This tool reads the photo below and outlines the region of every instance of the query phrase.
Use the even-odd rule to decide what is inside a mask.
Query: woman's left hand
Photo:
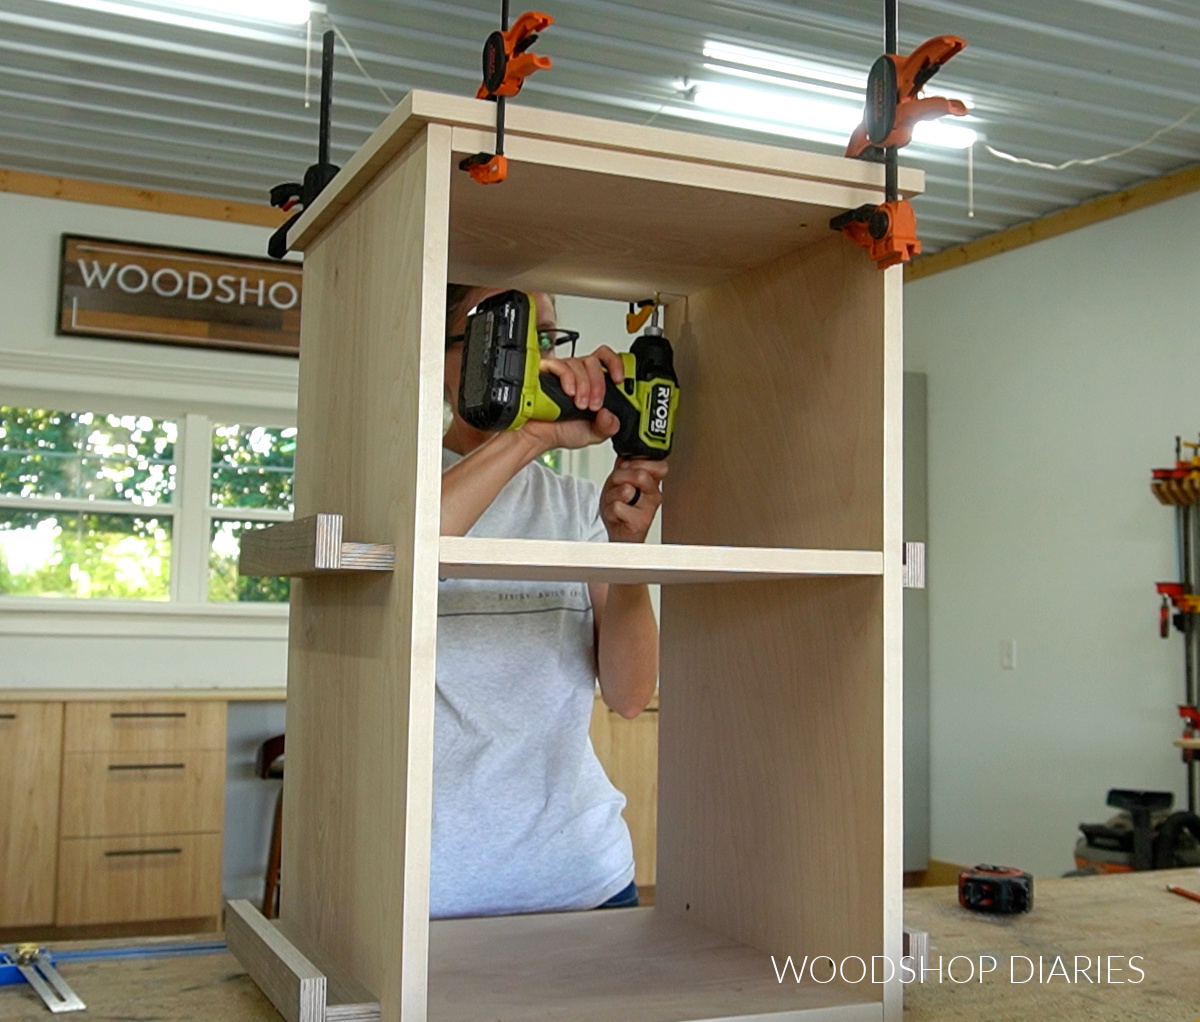
[[[668,470],[667,461],[618,457],[614,469],[604,484],[600,500],[600,513],[611,542],[643,543],[657,511],[662,503],[661,482]]]

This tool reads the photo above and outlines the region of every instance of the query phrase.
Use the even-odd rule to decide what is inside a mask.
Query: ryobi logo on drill
[[[666,440],[668,429],[670,405],[672,390],[670,386],[663,384],[655,384],[651,389],[650,410],[650,416],[647,428],[650,435],[659,440]]]

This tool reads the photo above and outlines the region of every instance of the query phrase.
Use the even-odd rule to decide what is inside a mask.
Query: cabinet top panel
[[[777,147],[509,105],[506,118],[507,182],[482,186],[456,168],[460,157],[493,147],[495,106],[485,101],[419,91],[408,94],[289,233],[291,247],[304,250],[428,124],[441,124],[451,129],[449,278],[466,283],[513,286],[623,299],[641,297],[651,291],[685,295],[828,236],[828,218],[845,209],[882,200],[883,169],[880,165]],[[910,196],[923,189],[923,173],[904,168],[900,180],[902,192]]]

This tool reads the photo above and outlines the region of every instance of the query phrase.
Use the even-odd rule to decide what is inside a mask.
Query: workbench
[[[943,958],[943,982],[909,983],[905,990],[905,1022],[1116,1022],[1189,1022],[1200,1017],[1200,905],[1165,891],[1167,882],[1200,889],[1200,870],[1188,869],[1102,877],[1036,880],[1034,912],[1018,917],[988,917],[959,909],[951,887],[912,889],[905,892],[906,925],[930,933],[931,965]],[[61,973],[88,1005],[88,1013],[74,1017],[91,1022],[116,1022],[134,1017],[143,1022],[278,1022],[279,1016],[228,952],[187,957],[62,963]],[[1012,956],[1045,961],[1046,972],[1057,956],[1068,956],[1090,956],[1094,978],[1096,955],[1113,956],[1112,983],[1069,985],[1058,975],[1050,983],[1011,984],[1009,972]],[[28,987],[0,987],[0,1020],[7,1022],[47,1022],[51,1017]],[[959,984],[947,981],[944,968],[952,956],[994,956],[1000,965],[983,980]],[[1143,956],[1144,982],[1127,966],[1130,955]],[[967,967],[962,958],[953,965],[960,979]],[[1018,958],[1019,979],[1029,970]],[[99,941],[70,946],[104,946]]]
[[[1191,1022],[1200,1016],[1200,904],[1165,891],[1167,882],[1200,892],[1200,870],[1188,869],[1034,881],[1034,910],[1027,915],[993,917],[959,908],[954,887],[911,889],[905,892],[905,926],[929,933],[931,968],[943,959],[943,983],[932,973],[924,984],[906,985],[904,1022],[1119,1022]],[[1075,955],[1091,958],[1090,977],[1096,978],[1096,956],[1113,956],[1111,983],[1088,983],[1081,974],[1075,984]],[[1017,955],[1032,961],[1035,970],[1040,956],[1047,976],[1060,955],[1073,982],[1066,982],[1059,971],[1051,981],[1039,983],[1037,973],[1025,984],[1010,982],[1014,958],[1017,980],[1030,975],[1030,967]],[[961,984],[946,980],[945,966],[952,956],[974,958],[975,980]],[[979,983],[978,962],[982,954],[999,960],[996,970]],[[1133,963],[1145,973],[1143,981],[1129,966],[1129,956],[1143,956]],[[968,963],[955,962],[956,976],[963,979]]]

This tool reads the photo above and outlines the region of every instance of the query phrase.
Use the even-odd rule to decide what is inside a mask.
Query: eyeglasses
[[[576,344],[580,336],[579,331],[551,328],[553,329],[542,329],[537,331],[539,350],[543,352],[553,351],[557,347],[569,343],[571,347],[571,353],[569,357],[575,357]]]
[[[554,328],[537,330],[539,350],[543,352],[549,352],[562,345],[570,343],[571,347],[570,357],[575,357],[576,345],[581,333],[577,331]],[[447,349],[453,344],[465,341],[466,333],[446,336],[446,345]]]

